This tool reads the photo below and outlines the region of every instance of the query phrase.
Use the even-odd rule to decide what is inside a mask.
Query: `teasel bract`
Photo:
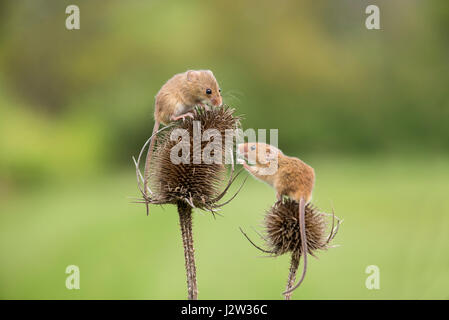
[[[149,185],[148,196],[143,192],[144,179],[139,167],[142,154],[151,138],[147,142],[142,149],[138,158],[134,159],[138,184],[142,197],[137,202],[148,204],[172,204],[177,206],[184,249],[188,291],[188,299],[197,299],[196,267],[194,253],[192,226],[192,209],[196,208],[209,211],[215,216],[219,208],[230,202],[239,192],[244,182],[233,196],[225,202],[220,203],[234,181],[241,171],[235,174],[234,170],[233,149],[236,130],[240,128],[240,118],[233,115],[234,109],[224,105],[207,110],[201,107],[195,108],[194,118],[186,118],[159,130],[150,165]],[[225,159],[231,162],[230,178],[226,178],[227,169],[225,165]],[[204,161],[203,155],[209,155],[212,163]],[[210,133],[208,138],[202,136],[206,133]]]
[[[286,291],[283,293],[287,301],[291,298],[291,292],[289,292],[295,283],[296,275],[299,266],[300,258],[305,255],[302,251],[302,243],[299,224],[299,202],[284,197],[281,201],[277,201],[271,208],[267,210],[263,223],[264,231],[260,236],[265,241],[266,249],[257,245],[241,230],[247,239],[258,249],[274,257],[287,253],[291,253],[290,269],[287,282]],[[331,247],[330,243],[338,232],[339,226],[342,221],[333,214],[321,212],[312,204],[308,203],[305,208],[305,229],[308,252],[306,253],[316,257],[317,250],[326,250]],[[328,218],[332,216],[332,225],[328,234]]]

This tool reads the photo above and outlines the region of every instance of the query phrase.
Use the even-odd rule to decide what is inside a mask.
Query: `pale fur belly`
[[[175,116],[179,116],[187,113],[192,111],[193,109],[193,107],[191,106],[187,106],[181,103],[177,103],[176,107],[175,108]]]

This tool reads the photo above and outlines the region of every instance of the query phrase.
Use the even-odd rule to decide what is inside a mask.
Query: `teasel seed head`
[[[265,241],[265,248],[260,246],[253,242],[247,234],[240,228],[242,233],[252,245],[261,251],[275,257],[283,254],[289,252],[298,260],[303,254],[299,223],[299,202],[284,197],[281,201],[277,201],[271,208],[266,211],[265,217],[263,223],[263,233],[258,235]],[[315,256],[316,250],[325,250],[331,247],[330,243],[336,235],[342,221],[333,214],[322,212],[312,204],[308,203],[305,208],[305,230],[308,248],[308,254]],[[329,233],[328,228],[328,218],[332,216],[332,224]]]
[[[240,118],[233,115],[235,110],[228,106],[224,105],[207,110],[199,107],[195,108],[195,115],[193,119],[188,117],[184,120],[178,121],[157,136],[157,141],[150,165],[150,181],[151,192],[148,198],[142,200],[152,204],[176,204],[180,201],[185,202],[192,207],[208,210],[213,212],[220,207],[228,202],[222,204],[218,203],[226,193],[230,185],[235,179],[238,174],[234,174],[234,166],[233,164],[227,186],[223,187],[227,171],[225,164],[225,156],[227,152],[232,158],[232,150],[226,150],[225,133],[235,135],[236,129],[240,128]],[[201,134],[210,129],[216,129],[221,135],[221,163],[205,163],[202,159],[199,164],[194,162],[194,153],[202,155],[206,147],[212,141],[202,141],[201,136],[194,144],[194,132],[195,128],[194,121],[200,124]],[[171,156],[172,148],[181,141],[171,141],[170,136],[176,129],[182,129],[188,132],[190,153],[188,163],[173,163]]]
[[[303,255],[302,246],[299,224],[299,213],[298,215],[299,202],[286,198],[281,201],[276,202],[266,213],[264,221],[266,239],[268,251],[277,256],[288,252],[299,257]],[[314,252],[318,250],[325,250],[329,247],[329,243],[333,238],[338,230],[340,222],[338,219],[337,226],[332,226],[330,235],[327,231],[328,225],[327,217],[329,214],[320,212],[313,204],[308,203],[305,208],[305,230],[307,242],[308,254],[315,256]]]
[[[288,198],[284,198],[275,203],[266,213],[264,221],[264,234],[260,234],[261,238],[265,240],[265,248],[260,247],[251,240],[242,229],[240,229],[243,234],[251,244],[261,251],[275,257],[287,253],[291,253],[291,261],[286,291],[282,292],[286,300],[290,300],[292,292],[299,287],[305,277],[307,268],[307,255],[303,251],[299,214],[299,203]],[[305,237],[307,242],[307,253],[315,257],[316,250],[326,250],[338,231],[341,220],[337,218],[337,224],[335,225],[335,217],[334,213],[330,214],[319,211],[312,203],[305,205],[304,220]],[[296,285],[294,284],[299,263],[301,256],[304,260],[304,266],[300,279]],[[328,224],[326,217],[332,216],[332,224],[329,235],[327,234]]]

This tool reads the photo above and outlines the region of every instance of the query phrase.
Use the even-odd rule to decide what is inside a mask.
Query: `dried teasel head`
[[[157,141],[150,165],[150,192],[148,197],[141,200],[151,204],[176,204],[184,201],[192,207],[213,211],[232,200],[235,195],[225,203],[219,204],[231,184],[240,172],[234,175],[234,166],[232,161],[231,173],[227,185],[223,188],[223,182],[226,178],[225,156],[232,160],[232,142],[238,128],[240,127],[240,118],[233,115],[234,109],[225,105],[207,110],[200,108],[196,108],[194,118],[188,118],[178,121],[157,136]],[[202,157],[203,153],[220,158],[219,163],[205,163]],[[180,155],[185,156],[184,161],[180,163],[174,163],[171,150],[178,150]],[[212,138],[203,140],[201,135],[208,131],[208,129],[212,129]],[[181,148],[174,147],[181,142],[187,145],[182,154]],[[231,150],[226,150],[226,139],[231,140]],[[177,137],[179,132],[183,132],[183,136],[173,141],[172,134]],[[217,142],[219,147],[215,148],[211,147],[211,142]],[[137,170],[138,178],[142,179],[142,174]],[[139,168],[139,161],[136,161],[136,167]],[[218,150],[218,155],[213,154]]]
[[[264,233],[262,237],[265,241],[266,249],[260,247],[250,240],[246,234],[242,232],[249,241],[258,249],[273,256],[278,256],[289,252],[298,258],[303,255],[302,250],[302,241],[300,233],[298,208],[300,203],[285,197],[284,199],[275,203],[271,208],[267,210],[264,220]],[[308,203],[305,208],[305,230],[307,242],[308,254],[315,256],[316,250],[327,250],[330,246],[330,242],[335,236],[338,230],[341,221],[337,218],[332,214],[321,212],[312,204]],[[332,225],[328,233],[328,219],[332,215]],[[335,217],[338,222],[335,224]]]
[[[264,220],[265,234],[260,236],[265,240],[267,249],[262,248],[258,246],[241,230],[244,236],[258,249],[273,256],[278,256],[288,252],[291,253],[291,258],[290,271],[287,283],[287,288],[284,293],[285,299],[289,300],[292,292],[301,284],[305,277],[307,266],[307,255],[303,251],[299,214],[299,203],[288,198],[284,198],[273,205],[267,212]],[[307,253],[315,256],[315,251],[320,250],[324,250],[330,247],[329,243],[335,236],[341,222],[337,217],[337,223],[335,226],[335,215],[332,213],[332,226],[328,235],[327,232],[328,223],[326,218],[331,215],[319,211],[316,207],[309,203],[305,207],[304,221],[305,225],[305,236],[307,243]],[[304,259],[304,268],[300,279],[296,285],[294,283],[301,255]]]
[[[302,242],[299,225],[299,216],[298,214],[299,202],[286,198],[281,201],[276,202],[267,212],[264,220],[267,244],[269,251],[276,255],[280,255],[289,252],[293,255],[302,256]],[[320,212],[313,204],[308,203],[305,208],[305,229],[308,253],[314,256],[314,251],[327,249],[330,242],[337,232],[340,221],[337,222],[337,226],[332,226],[330,235],[327,231],[328,227],[328,214]]]

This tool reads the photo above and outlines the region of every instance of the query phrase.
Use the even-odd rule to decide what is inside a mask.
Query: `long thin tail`
[[[157,138],[156,132],[157,134],[159,127],[159,121],[156,121],[153,130],[152,135],[153,137],[150,143],[145,163],[144,176],[144,194],[146,198],[148,194],[148,187],[149,173],[151,158],[155,142]],[[149,213],[149,206],[147,201],[146,200],[146,204],[147,216]]]
[[[299,204],[299,221],[300,233],[302,249],[302,253],[304,262],[304,265],[301,277],[297,284],[293,287],[283,293],[284,295],[288,294],[292,292],[300,286],[303,281],[304,280],[307,269],[307,250],[308,252],[305,225],[305,200],[301,197]]]

